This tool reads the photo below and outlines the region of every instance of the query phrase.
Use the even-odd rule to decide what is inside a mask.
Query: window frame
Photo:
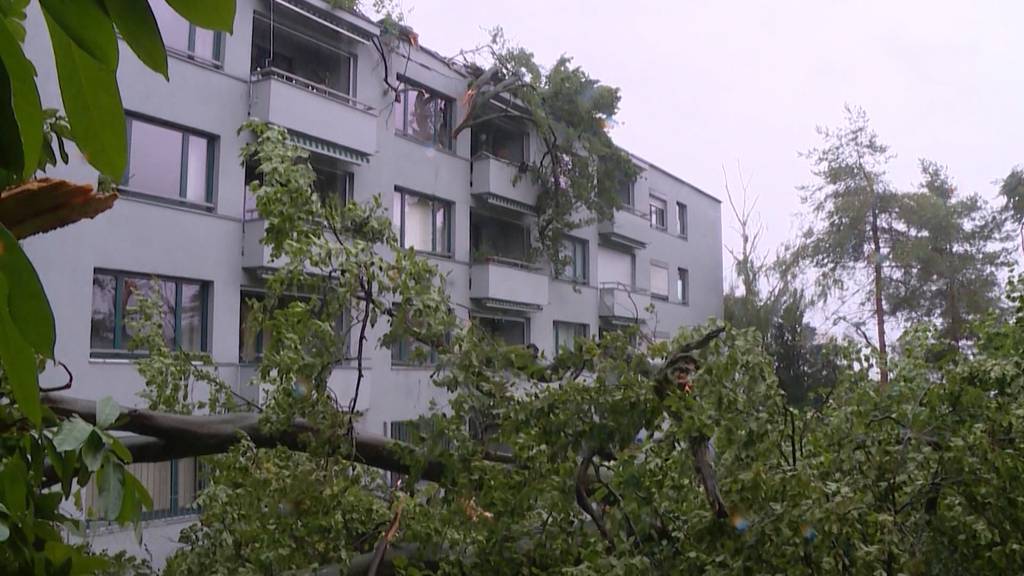
[[[166,51],[170,54],[203,65],[219,69],[223,69],[225,34],[221,31],[203,29],[213,34],[211,58],[195,53],[196,47],[197,26],[179,14],[168,5],[167,7],[173,17],[181,19],[188,27],[188,37],[185,49],[165,44]],[[153,17],[159,30],[159,20],[154,12]],[[160,30],[162,36],[164,30]]]
[[[680,304],[688,306],[690,303],[690,281],[688,268],[678,267],[677,270],[677,281],[676,294]]]
[[[652,298],[660,300],[669,300],[670,289],[669,270],[668,265],[652,261],[650,264],[650,284],[649,291]],[[656,292],[654,284],[654,269],[659,269],[665,271],[665,293]]]
[[[528,318],[488,313],[484,312],[471,311],[469,319],[471,323],[482,319],[506,322],[514,322],[522,325],[523,329],[523,338],[524,342],[520,344],[503,343],[504,346],[519,346],[526,347],[530,346],[532,342],[530,330],[530,322]],[[477,323],[478,328],[482,330],[484,329]],[[497,339],[493,334],[492,338]]]
[[[126,156],[125,171],[118,184],[118,190],[162,202],[201,207],[208,210],[216,209],[217,150],[219,145],[219,137],[211,134],[140,114],[125,113],[126,135]],[[132,142],[133,124],[137,122],[180,133],[182,142],[179,160],[179,180],[178,185],[179,193],[177,197],[170,197],[133,187],[130,183],[132,164]],[[204,201],[200,202],[188,199],[189,140],[193,137],[204,139],[207,143],[205,175],[206,179]]]
[[[254,335],[254,357],[250,359],[243,358],[242,353],[243,343],[242,309],[248,299],[263,300],[267,297],[266,291],[243,287],[239,292],[239,346],[238,361],[240,365],[250,366],[257,365],[262,362],[265,346],[266,348],[265,333],[261,325]],[[341,321],[341,329],[344,333],[344,340],[338,339],[338,344],[342,354],[342,362],[347,362],[356,358],[352,355],[351,334],[351,327],[353,319],[351,308],[345,308],[340,318],[336,318],[335,322]],[[291,301],[308,299],[308,296],[290,294],[283,296]],[[341,336],[336,329],[335,336]],[[288,304],[284,301],[283,306]]]
[[[589,283],[590,277],[590,269],[589,240],[569,235],[567,235],[562,238],[563,248],[567,244],[571,245],[573,249],[572,254],[572,264],[563,268],[556,278],[580,284],[585,284]],[[582,275],[578,273],[579,266],[575,257],[577,248],[581,249],[582,259]],[[572,274],[567,274],[567,270],[572,269]]]
[[[668,205],[667,201],[663,198],[652,193],[649,197],[649,219],[650,227],[659,230],[667,230],[667,207]],[[657,223],[656,218],[657,211],[660,211],[660,224]],[[655,202],[660,202],[662,206],[657,206]]]
[[[449,200],[407,189],[403,187],[395,186],[392,207],[394,212],[394,197],[400,198],[399,222],[393,222],[396,215],[392,214],[393,223],[398,225],[398,232],[399,245],[403,248],[409,248],[406,244],[406,196],[413,196],[430,201],[432,220],[430,226],[431,232],[431,250],[413,248],[416,252],[451,258],[454,253],[453,241],[454,237],[454,223],[455,203]],[[432,219],[436,217],[438,206],[444,208],[445,220],[445,230],[447,251],[441,251],[437,249],[438,242],[436,222]]]
[[[586,323],[554,320],[553,325],[554,350],[556,355],[563,348],[559,346],[559,335],[560,329],[568,329],[574,332],[582,328],[582,335],[573,333],[573,342],[581,338],[585,339],[589,337],[590,325]]]
[[[432,146],[442,150],[454,153],[455,149],[455,139],[453,135],[454,128],[453,123],[457,116],[455,108],[456,100],[443,93],[425,86],[400,75],[397,79],[402,86],[396,94],[393,110],[397,110],[400,103],[401,107],[401,114],[397,116],[395,129],[397,134],[423,144]],[[448,106],[449,121],[445,124],[447,131],[444,139],[446,143],[442,143],[436,128],[439,124],[438,119],[438,112],[439,108],[435,108],[433,112],[435,130],[432,131],[432,140],[428,142],[412,134],[407,124],[409,99],[406,94],[414,91],[423,92],[436,98],[438,102],[446,102]]]
[[[677,235],[684,239],[688,239],[688,206],[682,202],[676,202],[677,212]]]
[[[175,282],[174,338],[174,350],[181,350],[182,334],[182,293],[184,284],[199,285],[201,297],[200,328],[200,349],[191,352],[210,353],[210,302],[212,283],[208,281],[171,276],[120,271],[100,268],[95,268],[93,272],[93,282],[97,275],[113,276],[115,280],[114,303],[114,322],[112,342],[113,348],[93,348],[92,343],[92,319],[90,319],[90,358],[143,357],[149,353],[144,350],[131,351],[125,337],[127,311],[123,302],[124,285],[125,279],[153,280]]]

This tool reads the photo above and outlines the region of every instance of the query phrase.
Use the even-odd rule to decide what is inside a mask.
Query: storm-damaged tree
[[[875,322],[876,347],[880,386],[884,387],[889,379],[886,331],[885,290],[889,279],[887,267],[894,240],[894,223],[898,215],[897,194],[887,180],[886,166],[893,156],[870,127],[866,113],[861,109],[847,106],[846,111],[846,125],[837,129],[818,128],[824,144],[804,154],[811,162],[816,182],[803,187],[802,203],[811,213],[811,222],[803,232],[797,252],[797,259],[816,268],[819,293],[824,297],[845,293],[861,293],[865,278],[872,288],[864,292]]]

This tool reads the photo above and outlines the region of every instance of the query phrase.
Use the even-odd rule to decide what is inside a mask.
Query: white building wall
[[[199,130],[217,138],[213,211],[123,195],[109,213],[24,242],[42,278],[57,319],[57,358],[68,366],[76,378],[72,394],[88,398],[111,396],[125,406],[140,406],[141,380],[129,360],[90,358],[91,287],[94,269],[107,269],[205,280],[211,284],[208,329],[211,354],[227,382],[241,383],[252,370],[238,364],[240,290],[260,288],[260,279],[242,268],[244,173],[237,156],[246,136],[237,130],[250,113],[250,57],[253,10],[268,11],[267,0],[239,0],[233,34],[225,38],[222,69],[214,69],[174,55],[169,58],[170,82],[144,67],[122,42],[118,75],[125,109],[129,112]],[[396,185],[454,202],[452,257],[427,256],[446,274],[455,313],[466,319],[475,305],[470,299],[471,138],[469,129],[460,135],[450,153],[396,134],[391,95],[381,80],[384,67],[372,46],[358,45],[355,97],[372,108],[377,132],[370,162],[354,168],[356,201],[367,202],[377,194],[390,212]],[[648,289],[650,259],[666,262],[670,271],[670,299],[655,302],[656,318],[642,318],[662,336],[722,314],[721,210],[719,201],[638,158],[643,171],[635,190],[635,206],[646,213],[651,189],[668,202],[668,230],[641,229],[646,247],[635,251],[637,288]],[[369,432],[382,433],[389,422],[414,418],[436,404],[443,408],[446,394],[429,383],[430,368],[391,367],[391,351],[370,346],[365,358],[366,376],[358,408],[366,414],[359,427]],[[599,333],[599,225],[591,225],[573,233],[588,242],[589,278],[583,286],[551,278],[545,305],[527,315],[529,339],[549,357],[554,353],[553,321],[585,323],[594,337]],[[411,48],[412,61],[393,54],[389,68],[393,80],[397,71],[455,101],[457,119],[468,80],[425,49]],[[48,35],[35,3],[30,8],[26,49],[39,73],[38,81],[44,106],[61,108]],[[158,566],[169,552],[178,524],[164,520],[153,523],[144,534]],[[73,147],[71,163],[51,170],[51,176],[82,182],[96,182],[96,173]],[[99,547],[130,548],[131,532],[102,529],[89,538]],[[356,376],[353,365],[337,368],[330,382],[342,398],[350,393]],[[674,279],[677,266],[690,269],[690,303],[684,306],[675,299]],[[674,234],[676,201],[686,202],[689,210],[689,235],[684,239]],[[352,112],[342,104],[309,92],[309,108]],[[384,325],[371,329],[371,343],[384,334]],[[47,373],[43,379],[53,385],[64,375]],[[320,0],[310,0],[310,5],[326,7]],[[534,139],[532,152],[540,150]]]

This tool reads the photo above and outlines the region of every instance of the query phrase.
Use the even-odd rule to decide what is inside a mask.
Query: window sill
[[[166,49],[167,55],[179,60],[191,63],[200,67],[220,72],[223,71],[223,64],[218,61],[209,59],[178,49],[167,47]]]
[[[120,194],[126,197],[144,200],[150,203],[172,206],[187,209],[198,212],[213,213],[216,209],[216,204],[207,202],[200,203],[181,198],[173,198],[152,194],[125,186],[117,186],[116,191]]]
[[[432,371],[437,368],[437,364],[427,364],[421,365],[410,363],[396,362],[392,361],[391,366],[392,370],[409,371]]]
[[[668,295],[663,295],[651,293],[651,299],[666,302],[670,302]]]

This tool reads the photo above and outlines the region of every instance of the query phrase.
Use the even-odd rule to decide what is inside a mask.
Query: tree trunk
[[[880,386],[884,388],[888,383],[889,379],[884,308],[882,289],[883,285],[881,247],[879,228],[879,218],[877,206],[871,209],[871,230],[873,253],[874,299],[878,346]]]

